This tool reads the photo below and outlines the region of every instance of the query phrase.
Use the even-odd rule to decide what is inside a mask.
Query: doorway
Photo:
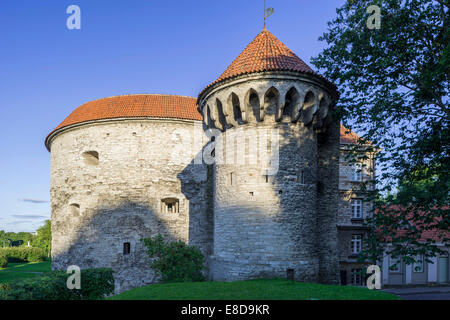
[[[439,258],[439,266],[438,275],[439,283],[448,283],[449,281],[449,257],[448,252],[447,254],[441,255]]]

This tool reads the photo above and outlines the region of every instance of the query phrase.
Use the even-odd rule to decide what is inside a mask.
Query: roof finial
[[[274,13],[274,9],[271,7],[270,7],[266,9],[266,0],[264,0],[264,31],[266,28],[266,19]]]

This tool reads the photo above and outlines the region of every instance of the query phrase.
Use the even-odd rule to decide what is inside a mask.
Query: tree
[[[50,256],[51,250],[51,224],[50,220],[46,220],[44,225],[37,229],[37,233],[35,237],[33,239],[32,245],[36,247],[38,247],[42,249],[46,252],[48,256]]]
[[[449,85],[450,61],[449,0],[348,0],[337,12],[337,17],[328,24],[329,28],[320,39],[329,45],[312,62],[328,78],[337,84],[341,94],[336,114],[341,118],[345,126],[361,134],[359,147],[370,140],[377,149],[377,171],[376,188],[368,193],[376,208],[367,222],[372,228],[364,255],[365,259],[378,260],[388,242],[392,244],[387,253],[395,257],[403,257],[409,264],[418,253],[430,257],[440,250],[433,245],[434,241],[420,241],[425,232],[433,230],[440,235],[438,241],[449,245],[450,216],[449,211],[449,164],[450,130]],[[377,5],[381,10],[381,29],[368,29],[367,21],[372,13],[366,11],[370,5]]]
[[[0,230],[0,247],[9,247],[10,245],[10,241],[8,237],[7,237],[5,232],[2,230]]]

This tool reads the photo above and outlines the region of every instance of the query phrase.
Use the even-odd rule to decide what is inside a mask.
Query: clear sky
[[[0,4],[0,117],[1,121],[0,132],[0,230],[13,231],[34,231],[50,217],[49,190],[50,155],[44,146],[44,138],[77,107],[90,100],[121,94],[148,93],[176,94],[196,97],[203,88],[218,77],[246,46],[263,28],[264,0],[161,0],[2,0]],[[275,9],[274,15],[269,18],[267,28],[307,63],[323,49],[324,44],[317,39],[326,30],[328,21],[334,19],[336,8],[343,4],[345,0],[267,0],[267,6]],[[81,30],[70,30],[66,27],[67,7],[74,4],[81,8]]]

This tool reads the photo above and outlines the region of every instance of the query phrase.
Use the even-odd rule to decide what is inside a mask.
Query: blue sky
[[[196,97],[203,88],[218,77],[263,27],[263,0],[228,0],[224,1],[200,0],[185,1],[177,0],[154,1],[150,0],[86,0],[82,1],[48,0],[3,0],[0,5],[0,117],[2,121],[0,128],[0,230],[15,231],[34,231],[50,216],[49,193],[50,156],[44,145],[44,138],[78,106],[93,99],[122,94],[145,93],[178,94]],[[275,8],[275,14],[268,19],[268,29],[307,63],[323,49],[324,44],[317,40],[326,30],[327,22],[335,18],[335,11],[345,0],[267,0],[267,5]],[[67,6],[77,4],[81,9],[81,30],[70,30],[66,28]]]

